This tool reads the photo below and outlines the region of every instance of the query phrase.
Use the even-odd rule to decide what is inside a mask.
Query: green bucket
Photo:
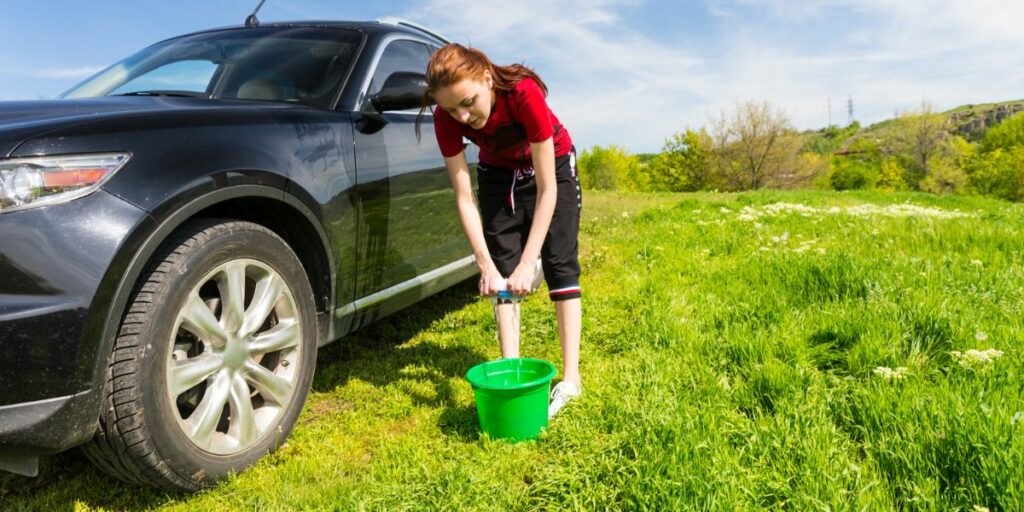
[[[517,441],[536,438],[548,424],[547,412],[550,383],[556,372],[554,365],[547,361],[529,358],[515,358],[486,362],[475,366],[468,371],[466,376],[474,391],[481,429],[492,438],[503,438]]]

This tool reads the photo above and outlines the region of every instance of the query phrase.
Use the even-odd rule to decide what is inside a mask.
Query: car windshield
[[[232,29],[186,36],[155,44],[102,71],[62,94],[60,98],[83,98],[109,96],[187,96],[224,99],[257,100],[296,103],[323,108],[330,107],[347,73],[362,37],[360,33],[352,30],[299,27],[267,27],[261,28]]]

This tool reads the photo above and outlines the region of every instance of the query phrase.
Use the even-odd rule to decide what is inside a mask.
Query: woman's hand
[[[479,294],[484,297],[493,296],[502,290],[501,286],[503,278],[496,268],[492,265],[488,268],[481,269],[481,276],[479,284]]]
[[[533,262],[528,262],[524,259],[515,269],[508,279],[508,288],[515,296],[522,296],[531,292],[537,265]]]

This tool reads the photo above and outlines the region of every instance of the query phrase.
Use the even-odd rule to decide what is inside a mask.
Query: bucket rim
[[[537,386],[546,382],[550,382],[554,378],[556,371],[554,364],[546,360],[534,358],[508,358],[482,362],[470,368],[466,373],[465,377],[475,389],[481,389],[499,391],[508,391],[519,390]],[[476,382],[470,378],[470,374],[477,368],[498,363],[505,363],[515,360],[523,362],[537,363],[549,370],[545,374],[535,379],[510,386],[494,386]]]

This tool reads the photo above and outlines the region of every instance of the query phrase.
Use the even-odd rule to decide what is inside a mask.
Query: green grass
[[[195,495],[167,495],[121,485],[94,470],[75,451],[45,459],[40,479],[0,478],[0,509],[60,509],[276,510],[296,508],[336,510],[687,510],[692,509],[973,510],[975,505],[1001,510],[1024,510],[1024,391],[1020,377],[1024,320],[1024,207],[994,200],[877,193],[762,192],[745,194],[627,195],[589,192],[585,197],[581,244],[585,294],[582,364],[585,395],[567,408],[539,441],[516,444],[480,438],[465,369],[499,355],[489,303],[475,297],[473,283],[464,284],[323,349],[311,398],[287,446],[214,490]],[[560,361],[551,303],[540,293],[523,305],[523,354]],[[1004,351],[991,365],[962,366],[951,352],[990,348]],[[923,207],[906,216],[890,215],[907,203]],[[904,373],[888,381],[875,371],[880,366]],[[773,203],[805,205],[772,214]]]

